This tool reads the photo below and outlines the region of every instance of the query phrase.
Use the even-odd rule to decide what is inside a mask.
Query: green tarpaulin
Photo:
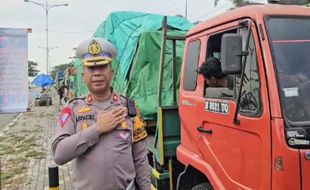
[[[160,53],[162,37],[162,32],[145,32],[141,34],[138,47],[134,59],[132,63],[132,67],[127,85],[127,93],[135,100],[139,107],[145,119],[154,119],[156,116],[158,97],[157,90],[158,92],[159,74]],[[173,101],[173,97],[172,64],[172,42],[167,40],[166,45],[166,52],[165,56],[162,95],[162,105],[171,105]],[[178,41],[176,50],[177,56],[176,72],[177,74],[177,86],[179,86],[179,79],[182,61],[183,51],[184,45],[184,41]],[[185,32],[175,31],[167,33],[170,35],[185,35]]]
[[[81,97],[86,95],[88,91],[88,90],[84,82],[83,81],[83,77],[82,75],[83,71],[83,67],[82,63],[79,59],[75,59],[74,62],[74,66],[76,70],[75,72],[74,81],[74,92],[76,97]]]
[[[128,77],[129,69],[131,65],[133,58],[136,52],[137,45],[139,40],[140,34],[147,31],[156,31],[161,30],[163,17],[162,15],[148,14],[144,13],[132,12],[115,12],[110,14],[106,20],[100,25],[94,35],[94,36],[101,37],[107,39],[113,43],[116,47],[117,51],[117,55],[116,59],[119,64],[117,72],[120,89],[124,89],[124,86],[127,80],[125,79]],[[187,19],[180,17],[173,16],[169,16],[167,19],[168,28],[176,30],[185,31],[189,30],[193,26]]]
[[[163,16],[151,14],[132,12],[115,12],[110,14],[108,18],[100,24],[94,36],[107,39],[113,43],[117,50],[117,56],[112,65],[115,71],[115,76],[112,85],[115,90],[124,95],[126,94],[135,99],[145,119],[155,119],[156,116],[158,80],[158,74],[161,42],[162,40],[161,31]],[[172,70],[171,72],[172,58],[171,43],[167,42],[164,79],[163,88],[163,105],[168,105],[172,103]],[[168,16],[168,27],[169,35],[185,35],[188,30],[193,26],[189,21],[181,17]],[[179,73],[183,53],[184,43],[177,43],[177,73]],[[75,78],[80,81],[76,84],[79,89],[75,91],[79,95],[85,95],[87,90],[82,83],[81,75]],[[82,72],[82,67],[80,63],[76,63],[77,75]]]

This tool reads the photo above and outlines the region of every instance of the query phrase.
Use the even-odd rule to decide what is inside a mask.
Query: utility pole
[[[185,0],[185,17],[187,20],[187,0]]]
[[[45,10],[46,20],[46,31],[45,29],[46,33],[46,74],[49,75],[49,36],[48,31],[49,33],[48,26],[48,14],[50,9],[55,7],[64,6],[68,6],[69,4],[65,3],[67,4],[55,4],[49,5],[47,0],[46,0],[45,4],[39,3],[35,1],[29,0],[24,0],[25,2],[29,2],[41,7]]]

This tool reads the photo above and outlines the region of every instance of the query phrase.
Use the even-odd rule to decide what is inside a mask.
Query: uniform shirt
[[[77,190],[118,190],[125,189],[131,181],[135,179],[139,190],[150,190],[151,179],[147,157],[147,149],[145,139],[141,138],[135,139],[133,135],[136,131],[130,118],[126,118],[126,122],[123,122],[110,132],[99,135],[96,130],[96,116],[100,111],[109,110],[115,106],[121,105],[126,106],[126,99],[114,93],[113,94],[110,101],[102,102],[94,101],[91,95],[84,99],[75,100],[71,102],[67,106],[63,108],[59,121],[59,127],[57,127],[55,140],[53,141],[52,148],[53,159],[57,164],[62,165],[73,159],[74,176],[73,185]],[[142,134],[140,132],[136,137]]]

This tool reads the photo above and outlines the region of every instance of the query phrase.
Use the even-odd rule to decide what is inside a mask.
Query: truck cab
[[[184,55],[182,67],[178,108],[180,120],[180,144],[177,149],[177,160],[185,166],[185,170],[179,175],[177,187],[181,189],[191,189],[196,186],[208,189],[279,189],[283,190],[300,189],[310,189],[310,60],[310,9],[305,7],[288,5],[252,5],[235,9],[206,21],[193,28],[186,36]],[[231,81],[232,87],[209,87],[206,83],[204,77],[197,72],[207,59],[212,57],[220,60],[223,73],[228,76]]]

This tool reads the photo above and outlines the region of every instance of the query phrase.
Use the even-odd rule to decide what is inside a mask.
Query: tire
[[[210,183],[203,183],[199,184],[191,188],[191,190],[213,190],[212,185],[211,187]]]

